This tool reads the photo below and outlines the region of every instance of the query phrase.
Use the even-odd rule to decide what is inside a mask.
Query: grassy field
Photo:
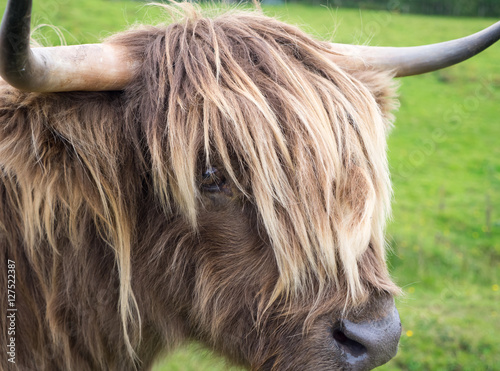
[[[404,329],[399,354],[380,370],[500,370],[500,66],[500,43],[472,60],[444,71],[403,79],[400,91],[401,104],[395,127],[389,140],[389,154],[395,192],[394,217],[389,229],[388,239],[393,251],[388,260],[396,282],[404,288],[406,296],[397,300]],[[467,35],[492,24],[493,19],[443,18],[292,5],[278,7],[264,7],[267,13],[300,26],[317,37],[341,42],[401,46],[437,42]],[[158,12],[147,8],[141,2],[86,0],[35,0],[35,24],[52,24],[58,26],[68,44],[93,42],[137,22],[149,22],[158,18]],[[211,355],[200,347],[192,345],[180,350],[156,367],[154,371],[227,370],[222,360]],[[49,27],[40,27],[37,39],[53,45],[61,43],[58,33]],[[0,0],[0,6],[4,8],[5,0]]]

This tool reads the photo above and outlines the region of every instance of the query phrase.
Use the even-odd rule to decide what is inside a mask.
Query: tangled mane
[[[201,169],[217,164],[224,168],[239,191],[241,201],[254,205],[275,257],[280,276],[266,306],[279,299],[292,301],[314,294],[318,301],[326,291],[334,289],[346,293],[348,307],[362,303],[373,289],[397,292],[386,271],[384,229],[390,210],[391,189],[386,154],[386,135],[390,125],[392,104],[390,74],[346,70],[328,57],[335,54],[328,43],[316,41],[297,28],[255,12],[228,11],[213,18],[205,17],[196,5],[184,3],[163,6],[175,20],[166,26],[141,26],[112,37],[105,42],[126,46],[133,59],[142,61],[133,82],[122,92],[66,94],[82,101],[78,108],[68,108],[63,97],[57,94],[23,94],[2,86],[1,118],[6,115],[12,101],[23,101],[16,114],[11,114],[0,136],[1,177],[10,199],[2,207],[17,204],[22,212],[12,224],[22,226],[20,233],[43,282],[42,292],[47,296],[49,323],[52,303],[56,303],[51,286],[58,285],[42,267],[51,267],[40,252],[41,246],[50,246],[54,258],[69,246],[80,250],[85,244],[90,224],[96,228],[95,233],[112,247],[119,277],[121,318],[128,351],[132,354],[139,338],[140,315],[132,289],[131,255],[137,236],[137,198],[150,185],[166,218],[185,217],[196,234],[198,211],[204,207],[199,188]],[[28,106],[32,107],[29,120],[25,120]],[[29,147],[21,149],[18,143],[30,143]],[[368,250],[373,251],[370,260],[364,257]],[[53,263],[53,272],[63,268]]]
[[[143,59],[136,81],[128,90],[129,99],[137,102],[128,113],[128,121],[138,120],[144,127],[156,193],[167,213],[181,212],[196,229],[197,211],[201,204],[198,186],[200,165],[208,167],[216,162],[222,165],[246,200],[256,206],[274,251],[280,274],[273,297],[296,297],[312,290],[320,295],[325,287],[344,287],[352,306],[366,299],[366,285],[361,282],[359,270],[360,258],[368,248],[372,248],[380,266],[385,266],[384,227],[390,211],[391,190],[386,155],[386,136],[392,117],[389,112],[393,108],[390,74],[359,73],[347,72],[328,58],[334,54],[328,43],[316,41],[299,29],[257,12],[228,11],[214,18],[204,17],[198,7],[189,3],[171,5],[162,5],[176,21],[164,27],[141,27],[111,38],[108,42],[130,47],[134,58]],[[370,277],[367,283],[394,293],[395,288],[376,277]],[[382,94],[388,101],[377,101]],[[143,91],[144,81],[149,88]]]

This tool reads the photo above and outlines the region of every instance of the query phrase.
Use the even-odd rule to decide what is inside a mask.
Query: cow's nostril
[[[337,344],[346,352],[350,354],[355,357],[359,357],[364,354],[366,354],[367,350],[365,346],[358,342],[347,337],[345,333],[340,330],[342,329],[333,329],[333,337]]]
[[[396,354],[401,331],[401,324],[397,310],[394,308],[384,317],[377,320],[367,321],[353,322],[347,319],[342,319],[331,331],[336,346],[339,350],[345,363],[345,368],[350,370],[361,371],[370,370],[383,364],[390,360]]]

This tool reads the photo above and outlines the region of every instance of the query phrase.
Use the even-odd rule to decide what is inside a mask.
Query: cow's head
[[[213,19],[203,18],[191,4],[177,4],[188,15],[166,27],[142,27],[116,36],[101,45],[29,49],[29,25],[31,1],[9,1],[0,36],[0,70],[4,79],[18,89],[40,92],[123,90],[124,123],[134,133],[139,166],[145,171],[129,182],[140,182],[138,214],[130,250],[116,251],[123,272],[132,272],[122,277],[121,311],[126,323],[130,307],[135,302],[144,324],[168,339],[169,328],[160,327],[161,315],[179,319],[187,336],[200,340],[233,360],[260,369],[293,370],[370,369],[388,361],[396,353],[401,327],[392,297],[399,292],[388,275],[385,262],[384,227],[390,208],[391,190],[387,166],[385,138],[392,119],[392,77],[429,72],[462,61],[489,46],[500,37],[500,23],[467,38],[447,43],[413,48],[378,48],[351,46],[315,41],[298,29],[257,13],[230,12]],[[157,292],[153,296],[143,290],[146,286]],[[133,351],[141,352],[139,344]]]

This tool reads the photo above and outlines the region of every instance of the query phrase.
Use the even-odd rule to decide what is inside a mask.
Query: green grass
[[[500,45],[496,45],[469,61],[443,71],[404,79],[400,90],[401,104],[395,127],[389,139],[389,154],[395,193],[394,220],[390,225],[388,239],[393,251],[388,259],[395,281],[405,289],[406,296],[397,300],[403,325],[403,332],[399,355],[381,370],[500,370],[500,232]],[[437,42],[467,35],[494,23],[495,19],[478,19],[431,17],[293,5],[279,7],[265,7],[266,12],[298,25],[318,37],[342,42],[369,43],[373,45],[414,45]],[[53,24],[60,27],[68,44],[96,41],[133,23],[158,19],[158,10],[148,10],[140,2],[85,0],[35,1],[35,22]],[[226,370],[225,362],[196,346],[189,346],[177,351],[154,370]],[[51,44],[60,44],[57,33],[44,26],[37,38]],[[0,0],[3,9],[6,0]]]

